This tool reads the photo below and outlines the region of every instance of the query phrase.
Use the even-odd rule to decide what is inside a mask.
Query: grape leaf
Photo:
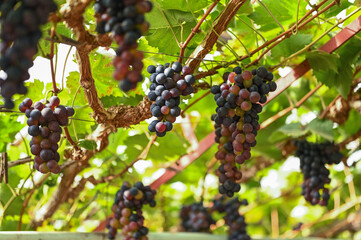
[[[185,38],[191,33],[191,29],[197,24],[193,16],[190,12],[185,12],[177,10],[167,10],[155,8],[147,15],[147,20],[150,24],[150,28],[147,34],[146,38],[148,41],[149,45],[159,48],[159,52],[170,54],[177,54],[180,49],[176,41],[180,42],[185,41]]]
[[[95,141],[91,140],[80,140],[78,143],[79,146],[86,149],[91,150],[95,150],[97,147],[97,145]]]
[[[296,137],[302,136],[303,135],[307,133],[307,130],[303,128],[303,126],[299,123],[289,123],[291,124],[284,125],[278,129],[275,133],[275,134],[280,132],[289,136]]]
[[[340,94],[345,98],[346,98],[350,90],[352,84],[353,78],[353,62],[358,58],[361,51],[361,42],[356,40],[352,39],[339,49],[336,52],[337,55],[333,54],[327,54],[323,53],[315,54],[314,53],[308,54],[307,58],[313,71],[318,81],[324,84],[329,87],[336,87]],[[335,56],[339,56],[338,58]]]
[[[271,0],[262,0],[263,4],[267,7],[274,17],[281,23],[288,20],[291,20],[293,15],[289,12],[289,5],[294,1],[288,1],[280,0],[282,1],[277,1],[277,4],[273,3],[275,2]],[[261,26],[261,30],[271,30],[278,26],[275,20],[267,11],[263,6],[259,5],[255,8],[255,9],[253,13],[247,16],[250,18],[257,24]]]
[[[337,74],[338,70],[339,60],[340,56],[336,54],[331,54],[321,51],[313,51],[308,53],[306,58],[314,71],[326,71],[331,70]]]
[[[331,141],[334,139],[333,124],[334,123],[330,120],[326,120],[324,121],[316,118],[307,125],[306,129],[307,131],[311,131],[314,134],[319,135]]]
[[[312,35],[310,34],[296,34],[298,35],[293,35],[283,41],[271,50],[272,54],[273,57],[278,58],[291,55],[292,54],[300,50],[305,46],[310,43],[311,43],[312,39]]]

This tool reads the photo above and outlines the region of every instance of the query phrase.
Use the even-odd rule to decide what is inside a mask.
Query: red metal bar
[[[169,167],[167,168],[165,173],[156,180],[150,185],[152,189],[157,189],[162,184],[168,181],[192,163],[207,150],[214,144],[215,133],[213,132],[207,136],[199,143],[199,147],[193,152],[189,154],[183,156]]]
[[[194,131],[191,121],[190,116],[187,114],[185,114],[185,115],[181,122],[180,123],[181,129],[182,127],[183,134],[186,140],[190,143],[191,147],[190,146],[190,151],[192,151],[198,148],[199,142]]]

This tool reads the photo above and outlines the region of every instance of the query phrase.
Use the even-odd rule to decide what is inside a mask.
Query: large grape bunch
[[[166,132],[173,130],[173,124],[181,113],[181,109],[179,106],[181,102],[181,96],[188,96],[194,92],[194,88],[193,86],[196,81],[195,77],[191,74],[191,70],[189,66],[182,66],[182,64],[178,62],[174,62],[172,65],[168,64],[155,66],[153,65],[148,66],[147,71],[151,74],[149,78],[152,83],[149,88],[148,98],[155,103],[151,105],[151,111],[153,116],[158,119],[151,122],[148,128],[150,132],[156,132],[157,136],[160,137],[166,136]]]
[[[325,184],[328,184],[332,181],[329,177],[329,171],[325,165],[328,164],[338,164],[342,160],[343,156],[340,152],[338,146],[331,142],[327,141],[323,143],[312,143],[305,140],[295,140],[294,143],[297,148],[295,153],[300,159],[300,166],[303,176],[304,181],[302,185],[302,194],[307,201],[314,205],[318,204],[322,206],[326,206],[330,197],[329,190],[325,186]]]
[[[137,51],[137,41],[149,28],[149,23],[145,19],[144,14],[151,11],[152,7],[151,2],[143,0],[121,0],[117,1],[107,0],[97,0],[95,4],[95,11],[98,15],[99,19],[96,29],[98,33],[103,34],[108,33],[112,33],[117,44],[118,44],[118,48],[116,51],[116,56],[113,61],[115,69],[113,76],[117,81],[120,81],[119,86],[121,90],[126,92],[132,89],[136,88],[138,82],[143,80],[142,74],[143,64],[142,60],[144,56],[142,52]]]
[[[212,211],[216,211],[220,213],[225,213],[224,220],[225,220],[225,224],[229,227],[228,234],[229,235],[228,240],[249,240],[251,239],[246,230],[247,225],[245,221],[245,217],[238,212],[241,206],[248,206],[248,201],[244,199],[240,201],[237,197],[226,201],[224,197],[222,197],[213,201]]]
[[[148,204],[152,207],[155,207],[156,203],[154,199],[155,197],[156,191],[151,189],[150,186],[144,186],[142,182],[138,182],[132,187],[128,182],[124,182],[120,189],[116,194],[115,201],[111,209],[115,216],[108,220],[107,228],[109,229],[108,238],[111,240],[115,239],[118,229],[122,229],[123,240],[146,240],[148,239],[147,235],[149,231],[147,227],[144,226],[144,219],[142,211],[143,206]]]
[[[39,101],[32,104],[33,102],[30,98],[26,98],[19,106],[19,110],[25,114],[27,118],[28,132],[33,138],[30,142],[31,152],[35,156],[34,161],[35,162],[34,167],[42,173],[46,173],[51,172],[56,174],[61,170],[58,164],[60,157],[58,150],[58,143],[61,138],[62,129],[61,126],[67,126],[69,121],[68,118],[74,115],[74,110],[73,108],[60,105],[60,100],[57,96],[53,96],[45,105]]]
[[[215,96],[214,97],[217,105],[216,112],[211,118],[215,121],[215,131],[216,135],[215,140],[219,145],[215,157],[222,163],[216,172],[220,182],[219,193],[232,197],[234,193],[240,191],[240,186],[237,182],[242,178],[242,174],[237,165],[243,163],[251,157],[251,147],[256,146],[256,141],[257,131],[260,129],[259,118],[258,114],[262,111],[262,104],[266,103],[268,93],[276,90],[277,86],[273,79],[273,74],[263,67],[249,71],[242,72],[241,67],[237,67],[230,73],[225,73],[223,77],[225,82],[220,85],[216,85],[212,86],[211,91]]]
[[[198,203],[194,203],[190,205],[184,206],[182,208],[180,212],[181,222],[182,227],[183,231],[188,232],[210,232],[210,226],[215,223],[215,221],[212,217],[210,211],[205,207],[204,207],[202,202]]]
[[[7,0],[0,2],[0,18],[1,30],[0,34],[1,42],[0,51],[1,55],[0,64],[0,68],[6,73],[6,77],[3,79],[0,78],[0,82],[1,94],[5,102],[4,108],[13,108],[14,104],[12,98],[16,93],[21,94],[27,94],[27,89],[24,85],[24,81],[28,80],[30,77],[28,70],[33,64],[33,58],[38,50],[37,46],[42,34],[40,27],[47,22],[48,17],[50,13],[57,10],[57,6],[53,0]]]

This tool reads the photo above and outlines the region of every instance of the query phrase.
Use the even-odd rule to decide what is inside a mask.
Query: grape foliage
[[[109,230],[108,235],[108,239],[112,240],[116,237],[118,229],[122,229],[123,240],[146,240],[148,239],[147,235],[150,229],[144,226],[144,219],[142,211],[143,206],[148,204],[152,207],[155,207],[156,203],[154,199],[157,191],[151,189],[149,186],[144,186],[142,182],[136,182],[133,188],[129,182],[124,182],[119,190],[117,191],[114,203],[111,209],[114,214],[114,217],[110,218],[108,222],[107,227]]]
[[[314,205],[318,204],[322,206],[326,206],[330,197],[329,189],[324,186],[332,181],[329,177],[330,171],[326,168],[326,164],[337,164],[341,162],[343,155],[341,154],[338,146],[328,141],[321,143],[316,143],[308,142],[305,140],[295,140],[294,143],[297,148],[296,153],[295,151],[296,156],[300,158],[300,166],[304,181],[302,185],[302,194],[307,201]]]
[[[162,137],[166,135],[166,132],[173,130],[173,124],[181,113],[181,109],[179,106],[181,102],[181,96],[187,96],[191,94],[195,91],[193,86],[196,81],[195,77],[191,74],[191,70],[189,66],[182,66],[182,64],[178,62],[174,62],[173,64],[158,65],[156,66],[152,65],[148,66],[147,71],[151,74],[149,78],[151,82],[149,89],[148,98],[154,102],[151,106],[152,115],[157,118],[149,124],[148,129],[151,132],[156,132],[157,137]]]
[[[144,14],[151,11],[152,7],[152,2],[141,0],[127,0],[119,1],[97,0],[94,7],[99,19],[97,25],[96,29],[99,34],[113,33],[115,41],[118,45],[118,49],[116,51],[116,56],[113,61],[115,69],[113,76],[117,81],[120,81],[119,86],[121,90],[126,92],[132,89],[136,88],[138,82],[143,80],[142,74],[143,64],[142,60],[144,57],[143,53],[137,50],[138,45],[137,41],[149,28],[149,24],[145,19]]]
[[[215,140],[218,144],[218,150],[214,156],[222,163],[216,172],[219,178],[220,185],[219,192],[230,197],[240,190],[240,186],[237,182],[242,178],[242,174],[236,164],[242,164],[247,160],[251,158],[251,147],[255,147],[257,133],[260,129],[259,116],[262,110],[262,104],[267,103],[267,94],[276,90],[277,86],[273,79],[273,74],[264,67],[260,67],[251,71],[242,71],[241,67],[237,67],[231,72],[225,73],[223,77],[224,83],[212,86],[211,91],[214,95],[214,99],[217,105],[216,114],[212,115],[212,120],[216,123],[214,124],[216,136]]]
[[[0,68],[6,73],[6,77],[0,80],[1,94],[5,101],[4,108],[13,108],[14,104],[12,100],[13,95],[17,94],[27,94],[27,89],[24,85],[24,81],[28,80],[30,76],[28,72],[29,68],[33,66],[33,59],[38,50],[37,46],[42,34],[40,27],[46,23],[50,13],[57,10],[57,6],[53,0],[10,0],[0,2],[0,21],[1,29],[0,36],[1,40],[0,51],[1,55],[0,62]]]
[[[60,157],[58,150],[58,143],[61,138],[62,129],[61,126],[67,126],[69,122],[69,117],[73,116],[75,112],[73,108],[60,105],[60,100],[57,96],[53,96],[45,105],[39,101],[34,103],[30,98],[25,98],[19,106],[19,110],[25,114],[27,118],[28,132],[32,139],[30,142],[30,150],[33,155],[35,155],[34,162],[34,168],[43,173],[51,172],[56,174],[61,170],[58,164]]]

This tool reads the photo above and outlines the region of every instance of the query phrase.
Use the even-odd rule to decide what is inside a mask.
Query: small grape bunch
[[[322,206],[327,206],[330,196],[329,189],[325,185],[331,182],[329,175],[330,171],[326,168],[326,164],[336,164],[340,163],[343,157],[338,146],[328,141],[321,143],[315,143],[309,142],[305,140],[295,140],[294,144],[297,148],[296,152],[296,156],[300,158],[300,166],[304,181],[302,185],[302,194],[307,201],[314,205],[318,204]]]
[[[96,0],[94,7],[98,17],[98,21],[96,29],[99,34],[112,33],[115,40],[118,45],[118,49],[116,51],[116,56],[113,61],[115,69],[113,76],[115,80],[120,81],[119,86],[121,90],[126,92],[132,89],[136,88],[138,82],[143,81],[142,70],[144,65],[142,61],[144,57],[143,53],[137,50],[138,45],[137,41],[149,28],[149,23],[145,19],[144,14],[151,11],[152,7],[152,2],[143,0],[119,1]]]
[[[202,202],[198,203],[194,203],[190,205],[184,206],[182,208],[180,212],[180,216],[182,221],[181,223],[182,227],[185,232],[210,232],[210,227],[211,225],[216,223],[215,221],[206,207],[204,207]]]
[[[178,62],[174,62],[172,65],[168,64],[155,66],[153,65],[148,66],[147,71],[151,74],[149,78],[152,83],[149,88],[148,98],[154,102],[151,106],[152,115],[158,119],[151,122],[148,128],[149,132],[156,132],[157,136],[160,137],[166,136],[166,132],[173,130],[173,124],[181,113],[181,109],[179,106],[181,102],[181,96],[188,96],[194,92],[194,85],[196,81],[195,77],[191,74],[191,70],[189,66],[182,66],[182,64]]]
[[[228,240],[249,240],[251,239],[246,230],[247,223],[245,221],[245,217],[239,213],[239,209],[243,206],[247,206],[248,202],[246,199],[240,200],[237,198],[233,198],[227,201],[223,196],[221,198],[213,200],[213,204],[212,211],[214,212],[225,213],[225,216],[222,218],[225,220],[225,224],[229,227],[228,234]]]
[[[115,201],[111,208],[113,213],[114,213],[114,217],[110,218],[108,222],[107,227],[109,230],[108,234],[108,238],[111,240],[115,239],[118,229],[122,229],[122,234],[125,240],[148,240],[147,235],[149,231],[147,227],[144,226],[144,219],[142,209],[144,205],[149,205],[154,208],[156,204],[155,200],[156,191],[151,189],[150,186],[144,186],[142,182],[138,182],[132,187],[129,182],[124,182],[120,189],[116,194]]]
[[[57,6],[54,0],[14,0],[10,1],[0,1],[0,36],[1,40],[0,55],[0,69],[6,73],[6,77],[0,79],[0,92],[5,102],[4,107],[11,109],[15,107],[12,99],[15,94],[20,94],[25,95],[27,92],[24,82],[30,78],[28,70],[33,66],[33,59],[38,51],[38,44],[42,34],[41,29],[43,25],[47,23],[49,14],[57,10]]]
[[[58,164],[60,157],[59,153],[57,152],[58,148],[58,143],[61,138],[62,128],[60,127],[68,125],[69,119],[75,113],[73,108],[60,105],[60,100],[57,96],[53,96],[45,105],[39,101],[34,103],[30,98],[25,98],[19,106],[19,110],[25,114],[27,118],[28,132],[32,139],[30,142],[31,153],[35,155],[34,162],[35,162],[34,167],[42,173],[46,173],[51,172],[57,174],[61,170]]]

